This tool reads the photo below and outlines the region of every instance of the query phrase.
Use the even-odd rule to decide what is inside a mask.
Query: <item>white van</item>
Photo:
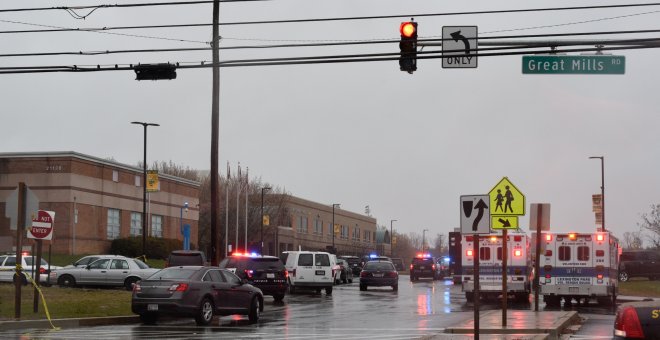
[[[314,251],[286,251],[281,254],[280,258],[287,269],[289,281],[289,292],[292,293],[299,289],[314,289],[320,293],[321,289],[325,289],[327,295],[331,295],[333,287],[335,273],[334,273],[331,253]]]

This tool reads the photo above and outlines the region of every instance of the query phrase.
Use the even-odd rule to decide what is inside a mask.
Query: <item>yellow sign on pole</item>
[[[507,177],[503,177],[489,193],[490,201],[490,211],[494,219],[496,215],[503,216],[518,216],[525,215],[525,196],[513,183],[509,181]]]
[[[265,226],[269,226],[269,215],[263,215],[263,225]]]
[[[338,224],[334,224],[334,233],[335,235],[339,233],[340,229],[340,225]]]
[[[518,220],[518,216],[491,216],[491,229],[518,229],[519,227]]]
[[[155,192],[159,191],[159,184],[158,171],[156,170],[148,170],[147,173],[146,188],[148,192]]]

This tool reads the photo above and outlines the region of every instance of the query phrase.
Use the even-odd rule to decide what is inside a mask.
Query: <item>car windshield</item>
[[[365,265],[364,270],[369,271],[393,271],[394,267],[392,263],[388,262],[369,262]]]
[[[185,279],[189,279],[196,273],[198,269],[191,268],[169,267],[171,268],[162,269],[151,276],[146,280],[170,280]]]
[[[146,269],[151,268],[148,265],[140,260],[136,259],[134,259],[134,261],[138,266],[141,269]]]
[[[359,264],[360,262],[361,261],[357,258],[349,258],[345,260],[351,265],[355,264]]]

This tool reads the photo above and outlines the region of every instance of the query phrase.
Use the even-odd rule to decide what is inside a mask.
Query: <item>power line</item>
[[[216,66],[221,67],[275,66],[315,64],[347,63],[360,62],[390,61],[398,60],[398,54],[392,53],[383,54],[334,56],[298,58],[279,58],[255,60],[238,60],[221,62]],[[121,71],[133,70],[135,64],[126,64],[122,66],[116,65],[79,65],[4,67],[0,67],[0,74],[37,73],[68,72],[88,72]],[[656,45],[648,45],[613,47],[578,48],[562,49],[553,49],[552,53],[600,52],[605,51],[630,50],[660,48],[660,42]],[[550,54],[546,48],[541,50],[482,53],[472,54],[476,57],[489,57],[536,54]],[[199,62],[175,63],[179,69],[209,68],[214,66],[210,61]],[[456,56],[430,55],[441,53],[441,51],[432,51],[430,52],[420,52],[428,54],[416,57],[420,59],[436,59],[448,58]]]
[[[49,7],[27,8],[0,9],[0,13],[15,12],[44,11],[53,10],[80,10],[91,9],[93,11],[100,8],[121,8],[142,7],[165,6],[193,5],[204,4],[212,4],[213,0],[208,0],[204,1],[186,1],[164,2],[140,3],[118,4],[93,5],[81,6],[63,6]],[[228,2],[242,2],[265,1],[271,1],[269,0],[220,0],[221,3]]]
[[[97,51],[71,51],[49,52],[11,53],[0,54],[0,58],[5,57],[35,57],[65,55],[88,56],[117,54],[138,53],[175,52],[209,51],[211,47],[203,47],[198,48],[177,48],[143,49],[107,50]],[[232,46],[218,47],[221,50],[259,49],[282,48],[320,47],[382,44],[387,44],[398,43],[399,40],[392,39],[388,40],[347,42],[323,43],[291,44],[265,45],[254,45]],[[648,33],[660,33],[660,29],[656,30],[611,31],[584,32],[572,33],[543,34],[525,35],[512,35],[500,36],[480,37],[479,40],[484,41],[493,41],[501,39],[521,39],[538,38],[563,37],[605,35],[618,35]],[[606,41],[608,44],[623,43],[641,43],[659,40],[660,38],[640,38],[636,39],[619,39]],[[422,45],[426,43],[440,42],[453,39],[419,39],[418,42]],[[549,44],[546,46],[565,46],[571,43],[564,40],[561,44]],[[584,42],[576,42],[571,45],[579,44],[586,45]]]

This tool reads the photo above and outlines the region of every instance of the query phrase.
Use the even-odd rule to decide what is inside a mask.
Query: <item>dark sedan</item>
[[[248,315],[250,323],[257,322],[260,314],[263,310],[263,295],[260,289],[246,283],[234,274],[226,270],[215,267],[195,266],[178,266],[165,268],[146,279],[134,285],[131,305],[133,313],[140,315],[140,319],[147,324],[154,324],[161,315],[188,317],[194,317],[197,325],[208,325],[212,320],[214,315],[231,315],[235,314]]]
[[[617,310],[614,327],[614,339],[660,339],[660,301],[642,301],[640,302],[634,302],[623,304]]]
[[[366,291],[368,286],[391,286],[394,291],[398,291],[398,283],[399,275],[393,263],[389,261],[369,261],[364,266],[360,274],[360,291]]]

